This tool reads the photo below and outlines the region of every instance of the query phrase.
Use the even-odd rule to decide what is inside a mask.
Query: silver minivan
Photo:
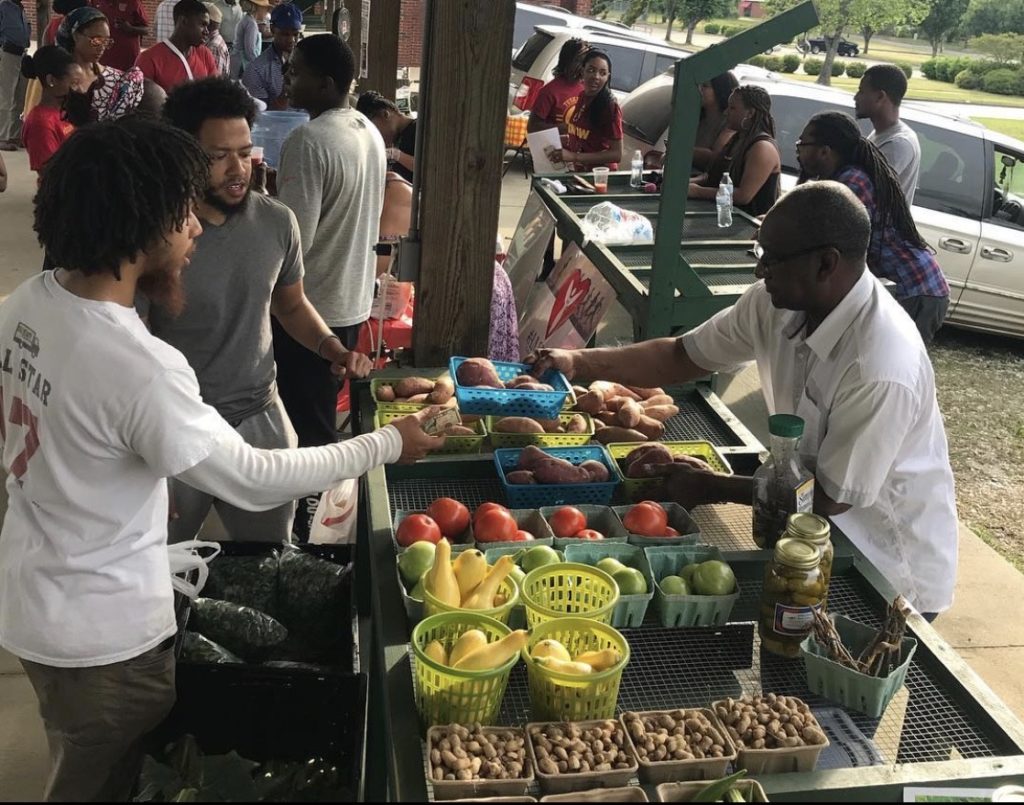
[[[912,212],[920,232],[933,248],[951,289],[947,323],[969,329],[1024,338],[1024,143],[1002,135],[966,119],[933,113],[921,105],[905,101],[900,117],[918,133],[922,152],[920,177]],[[741,84],[759,84],[770,93],[783,165],[783,188],[793,187],[799,173],[794,144],[810,117],[827,109],[853,113],[853,95],[840,90],[788,81],[773,74],[755,74],[740,67],[735,71]],[[624,152],[664,150],[670,117],[672,74],[658,76],[633,92],[623,103]],[[870,121],[860,121],[867,132]],[[1022,171],[1021,177],[1014,177],[1017,167]]]

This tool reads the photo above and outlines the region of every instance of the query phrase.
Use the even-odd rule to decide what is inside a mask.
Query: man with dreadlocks
[[[765,90],[756,86],[749,85],[736,88],[730,96],[726,116],[726,127],[736,132],[714,158],[706,173],[692,180],[689,186],[689,198],[714,200],[724,173],[729,173],[734,185],[733,201],[736,207],[751,215],[758,216],[764,215],[778,199],[781,158],[775,139],[775,124],[771,112],[771,98]]]
[[[0,645],[19,658],[38,696],[53,765],[44,796],[51,801],[126,801],[138,776],[140,738],[162,721],[175,700],[173,641],[176,630],[167,544],[168,477],[176,477],[223,500],[257,511],[285,504],[307,490],[329,488],[384,462],[421,457],[444,442],[422,432],[421,420],[441,410],[435,408],[344,443],[305,450],[262,450],[252,447],[201,398],[196,376],[181,353],[148,332],[133,307],[137,291],[169,309],[182,309],[182,277],[201,227],[191,206],[206,191],[208,159],[192,136],[156,120],[132,117],[79,128],[52,158],[35,199],[35,231],[59,268],[26,280],[0,307],[0,446],[9,502],[0,537]],[[83,206],[84,197],[103,201]]]
[[[717,371],[729,371],[756,360],[769,413],[797,414],[806,422],[800,447],[803,461],[815,473],[815,512],[830,517],[906,599],[928,618],[951,606],[956,575],[958,531],[953,479],[931,362],[914,326],[883,286],[865,267],[871,228],[865,208],[848,188],[831,180],[803,185],[784,195],[765,217],[758,236],[756,283],[732,306],[680,338],[654,339],[623,347],[576,351],[542,350],[526,359],[538,374],[555,367],[571,378],[601,378],[641,387],[689,382]],[[705,466],[677,464],[650,470],[667,475],[668,498],[686,507],[717,502],[752,503],[752,478],[720,475]]]
[[[868,266],[875,275],[895,282],[894,295],[914,321],[925,344],[929,344],[943,323],[949,304],[949,287],[931,249],[918,232],[896,173],[879,149],[863,136],[853,119],[841,112],[826,112],[814,116],[806,126],[796,144],[798,160],[802,168],[801,182],[814,178],[835,180],[849,187],[865,206],[872,224],[871,245],[868,254]]]

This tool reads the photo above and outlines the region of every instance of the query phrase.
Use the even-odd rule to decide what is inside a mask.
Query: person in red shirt
[[[219,75],[215,59],[204,43],[209,21],[208,12],[202,0],[180,0],[173,8],[174,30],[170,38],[147,49],[139,55],[136,64],[146,78],[153,80],[167,92],[184,82]]]
[[[561,149],[552,149],[549,157],[554,164],[565,162],[572,170],[580,171],[599,166],[605,166],[616,171],[622,158],[622,139],[623,135],[622,112],[610,89],[612,66],[609,56],[603,51],[591,49],[584,56],[582,62],[584,89],[567,124],[567,137],[562,139],[566,146]]]
[[[33,56],[26,56],[22,63],[22,71],[26,78],[39,80],[42,85],[42,98],[27,116],[23,125],[23,137],[28,154],[30,168],[41,175],[47,162],[74,130],[74,126],[63,118],[63,101],[71,91],[82,91],[85,81],[85,74],[72,55],[62,48],[53,45],[41,47]]]
[[[141,38],[148,33],[149,22],[140,0],[91,0],[91,4],[105,14],[110,25],[113,42],[103,55],[101,63],[122,70],[127,70],[134,66],[141,51]]]
[[[528,133],[557,127],[560,134],[566,134],[567,122],[571,117],[583,88],[581,56],[589,49],[588,42],[578,38],[573,38],[564,43],[560,51],[558,61],[552,72],[554,78],[541,89],[533,103],[527,128]]]

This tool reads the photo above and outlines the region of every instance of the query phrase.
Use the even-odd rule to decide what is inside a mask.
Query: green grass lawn
[[[953,84],[916,77],[909,82],[907,100],[930,101],[969,104],[980,104],[1024,108],[1024,97],[1014,97],[958,88]],[[856,93],[860,80],[843,77],[833,78],[830,86]],[[798,73],[785,75],[785,78],[812,83],[816,81],[816,77]]]
[[[989,128],[1011,137],[1024,141],[1024,120],[1010,120],[997,118],[981,117],[972,117],[973,120]]]

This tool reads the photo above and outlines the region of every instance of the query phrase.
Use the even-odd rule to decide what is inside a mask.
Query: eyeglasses
[[[795,148],[808,147],[812,147],[821,145],[820,143],[809,141],[805,141],[799,138],[795,143]]]
[[[80,34],[88,40],[90,44],[96,47],[101,47],[108,48],[113,42],[113,37],[95,36],[85,36],[84,34]]]
[[[776,265],[824,249],[835,249],[841,254],[842,250],[834,244],[822,244],[804,249],[788,254],[769,258],[767,253],[760,243],[755,243],[750,252],[756,259],[759,265],[764,269],[770,270],[772,265]]]

